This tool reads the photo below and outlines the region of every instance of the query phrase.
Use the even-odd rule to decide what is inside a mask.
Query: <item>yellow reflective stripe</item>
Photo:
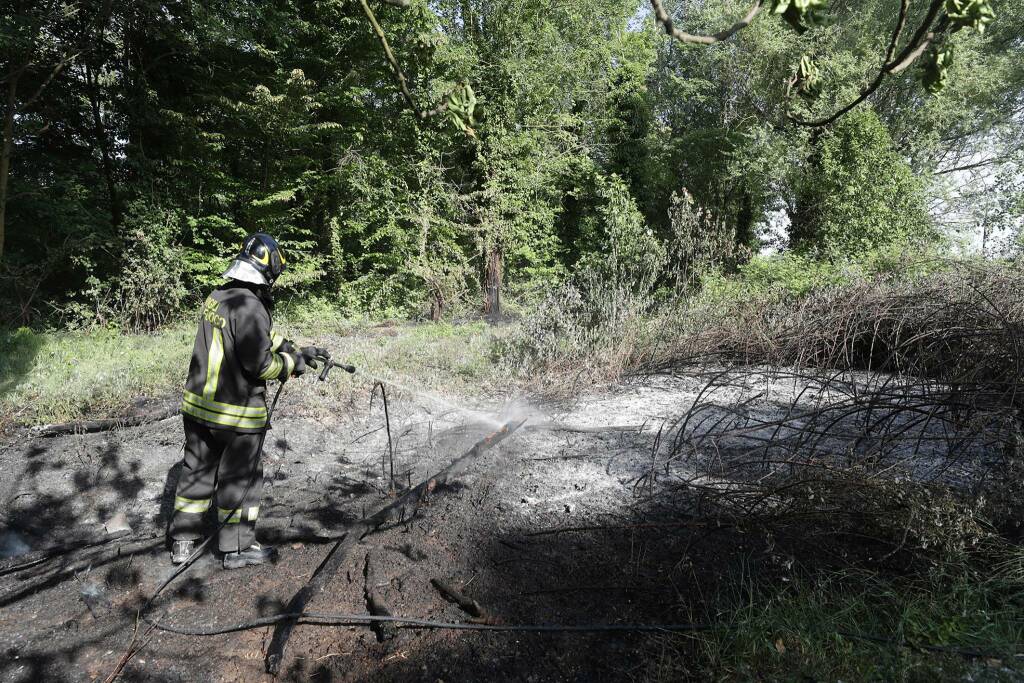
[[[286,378],[291,376],[294,370],[295,366],[295,360],[291,354],[281,354],[284,361],[287,366],[287,371],[285,374]]]
[[[255,418],[265,418],[267,415],[267,410],[265,406],[261,407],[254,407],[240,406],[208,400],[198,395],[185,390],[184,397],[185,401],[199,408],[205,409],[210,411],[232,416]]]
[[[259,505],[246,508],[232,509],[218,508],[218,521],[229,523],[239,523],[244,519],[248,521],[253,522],[258,519],[259,509]]]
[[[218,522],[233,524],[241,521],[241,509],[230,509],[218,508]]]
[[[267,380],[277,378],[281,373],[284,362],[281,354],[274,353],[270,364],[266,370],[260,375],[260,379]]]
[[[213,335],[209,352],[208,359],[207,375],[203,393],[203,398],[209,400],[213,400],[217,389],[221,367],[223,362],[224,354],[223,334],[220,328],[216,327],[212,327]]]
[[[212,499],[192,499],[180,496],[175,496],[174,508],[176,511],[199,514],[204,512],[210,508]]]
[[[203,409],[188,402],[183,402],[181,409],[182,413],[187,414],[207,422],[228,427],[234,427],[258,429],[266,426],[267,420],[266,416],[258,417],[247,417],[228,415]]]
[[[272,344],[271,351],[276,352],[284,342],[285,338],[281,335],[275,332],[271,332],[271,338]]]

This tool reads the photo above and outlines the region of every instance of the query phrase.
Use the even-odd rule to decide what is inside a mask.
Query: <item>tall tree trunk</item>
[[[488,252],[485,269],[485,277],[484,288],[485,292],[484,313],[489,316],[496,318],[500,316],[500,308],[501,302],[500,297],[503,275],[503,253],[500,247],[495,246]]]
[[[13,146],[14,120],[16,109],[16,98],[18,77],[12,75],[8,83],[8,89],[4,114],[2,149],[0,153],[0,262],[3,261],[5,234],[5,224],[10,162]]]
[[[86,66],[86,75],[89,88],[89,97],[93,116],[94,132],[96,142],[100,149],[110,205],[111,219],[112,225],[115,229],[121,224],[121,211],[119,198],[114,177],[113,166],[105,126],[103,125],[100,107],[98,89],[98,76],[95,75],[90,67]]]
[[[475,40],[478,36],[476,17],[473,11],[469,0],[462,0],[460,10],[463,26],[464,34]]]
[[[435,288],[432,293],[431,310],[431,321],[436,323],[440,321],[444,313],[444,300],[440,292],[440,290]]]

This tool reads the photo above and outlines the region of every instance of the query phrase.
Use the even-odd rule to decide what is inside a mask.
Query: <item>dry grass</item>
[[[706,377],[704,392],[661,429],[648,472],[634,482],[640,512],[674,510],[699,528],[736,530],[760,553],[789,556],[792,568],[784,583],[762,563],[744,564],[748,555],[738,553],[721,569],[729,575],[715,595],[701,594],[706,613],[692,614],[695,621],[731,620],[726,630],[662,640],[644,676],[658,680],[794,680],[915,680],[969,676],[975,680],[1016,680],[1022,675],[1024,581],[1019,571],[1024,469],[1024,407],[1021,396],[1024,351],[1024,273],[1014,264],[947,263],[916,269],[917,277],[858,277],[798,296],[755,290],[698,296],[658,307],[651,298],[561,293],[504,343],[507,357],[564,391],[587,381],[613,381],[625,374],[664,373]],[[716,531],[694,531],[689,552],[720,554],[728,539]]]

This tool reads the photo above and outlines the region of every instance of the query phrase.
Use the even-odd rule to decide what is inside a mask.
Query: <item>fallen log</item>
[[[431,583],[445,599],[458,605],[462,610],[479,619],[485,619],[486,616],[482,608],[477,601],[473,600],[449,584],[437,578],[432,578]]]
[[[404,520],[408,506],[412,506],[415,511],[440,486],[446,484],[449,478],[463,472],[473,460],[514,433],[524,424],[524,420],[517,423],[507,423],[499,430],[479,441],[467,452],[438,473],[417,485],[369,517],[355,524],[344,537],[334,546],[306,584],[295,594],[285,610],[286,614],[302,614],[310,600],[320,593],[342,566],[349,551],[363,538],[394,519]],[[297,624],[297,619],[290,618],[277,623],[265,660],[266,671],[274,676],[279,672],[285,648],[292,632]]]
[[[0,576],[16,572],[36,566],[56,557],[69,555],[77,551],[102,545],[128,536],[132,533],[130,529],[123,529],[110,533],[106,533],[34,551],[0,562]]]
[[[30,429],[31,435],[39,437],[52,437],[73,434],[93,433],[143,425],[168,419],[180,413],[180,406],[176,403],[148,413],[112,418],[38,426]]]

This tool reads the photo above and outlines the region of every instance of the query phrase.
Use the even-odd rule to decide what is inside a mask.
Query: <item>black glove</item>
[[[328,350],[322,347],[309,346],[298,349],[306,365],[317,369],[317,360],[330,361],[331,356]]]
[[[306,370],[307,364],[302,354],[297,352],[281,354],[293,360],[293,366],[290,375],[288,371],[289,363],[285,363],[278,380],[282,382],[287,381],[290,377],[300,377]]]
[[[295,361],[295,366],[292,372],[292,376],[299,377],[306,371],[308,365],[303,354],[300,351],[300,353],[291,354]]]

